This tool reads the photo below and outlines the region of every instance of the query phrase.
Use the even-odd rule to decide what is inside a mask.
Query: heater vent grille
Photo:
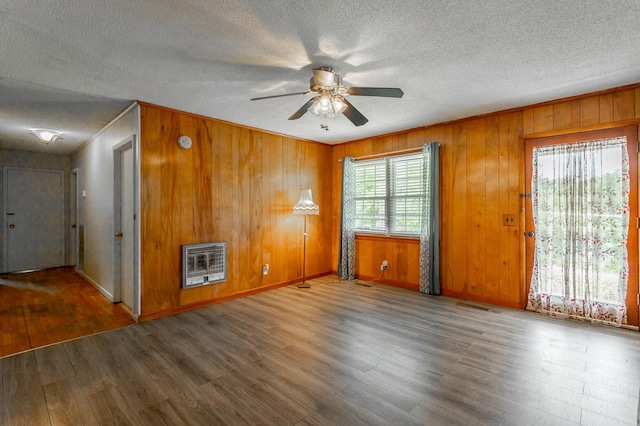
[[[183,277],[182,288],[189,288],[204,285],[217,283],[226,281],[227,277],[227,269],[226,242],[214,242],[214,243],[182,245],[182,261]]]

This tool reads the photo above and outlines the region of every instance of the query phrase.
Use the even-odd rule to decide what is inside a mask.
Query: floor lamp
[[[298,203],[293,206],[293,215],[304,215],[303,249],[303,282],[297,285],[298,288],[310,288],[310,285],[305,282],[306,276],[306,272],[305,268],[306,264],[306,238],[307,234],[306,227],[306,215],[319,215],[319,206],[313,202],[311,189],[302,189],[300,192],[300,197]]]

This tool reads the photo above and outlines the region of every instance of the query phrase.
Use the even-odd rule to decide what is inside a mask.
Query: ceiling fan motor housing
[[[310,80],[310,87],[311,91],[318,92],[325,90],[333,91],[339,89],[342,84],[342,80],[341,76],[337,75],[332,68],[326,67],[327,68],[314,69],[313,72],[314,76]]]

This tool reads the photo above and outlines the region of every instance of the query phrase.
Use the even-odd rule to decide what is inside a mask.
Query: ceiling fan
[[[288,119],[293,120],[300,118],[308,111],[318,116],[333,117],[341,112],[356,126],[361,126],[368,122],[368,119],[346,100],[345,96],[371,96],[401,98],[404,94],[402,90],[398,88],[354,87],[343,87],[342,77],[336,73],[332,67],[323,67],[312,70],[314,75],[310,80],[310,91],[252,98],[251,101],[298,95],[316,94]]]

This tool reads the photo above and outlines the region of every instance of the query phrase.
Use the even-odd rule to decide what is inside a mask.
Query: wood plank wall
[[[477,117],[339,145],[333,147],[333,260],[338,257],[341,179],[341,164],[338,160],[345,156],[357,157],[417,147],[436,140],[441,143],[441,280],[443,294],[523,309],[526,302],[524,268],[524,213],[521,209],[519,194],[523,192],[524,139],[573,132],[626,125],[640,121],[640,85],[634,85],[618,89]],[[356,243],[358,276],[367,279],[381,279],[391,284],[418,289],[418,249],[416,241],[381,237],[359,237]],[[517,226],[503,226],[503,214],[517,216]],[[383,259],[389,260],[389,269],[381,277],[380,264]]]
[[[303,216],[292,216],[292,207],[298,200],[300,188],[311,188],[315,201],[320,207],[320,215],[308,217],[306,277],[330,273],[332,269],[331,252],[332,219],[331,196],[331,174],[325,169],[331,158],[331,146],[275,135],[198,116],[141,103],[141,319],[151,318],[267,288],[294,282],[302,277],[302,248]],[[223,283],[181,290],[181,245],[226,240],[228,248],[228,280]],[[192,149],[182,150],[176,142],[180,135],[189,135],[193,142]],[[269,263],[269,274],[263,277],[261,268]]]
[[[302,219],[290,213],[301,188],[311,187],[322,214],[308,219],[307,276],[326,274],[337,267],[341,179],[341,158],[346,155],[356,157],[417,147],[432,141],[441,142],[441,277],[444,294],[514,307],[524,307],[525,293],[523,234],[519,195],[523,186],[523,138],[626,125],[640,121],[640,86],[633,86],[609,91],[342,144],[332,146],[289,138],[146,104],[141,106],[141,213],[142,251],[141,278],[142,319],[152,317],[295,281],[302,276],[302,257],[290,254],[302,251]],[[358,275],[366,279],[380,279],[391,284],[418,289],[418,241],[379,237],[358,237]],[[210,241],[228,241],[229,278],[226,283],[186,290],[180,288],[180,245]],[[175,141],[184,133],[195,142],[190,150],[181,150]],[[517,226],[502,226],[504,214],[516,214],[519,220]],[[389,269],[381,276],[380,262],[389,260]],[[268,276],[262,276],[262,264],[271,264]]]

